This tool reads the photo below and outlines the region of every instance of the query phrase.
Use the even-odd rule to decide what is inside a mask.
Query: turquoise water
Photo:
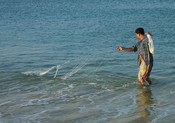
[[[141,2],[137,0],[130,1],[124,0],[91,0],[87,1],[83,0],[52,0],[48,1],[44,0],[31,1],[23,0],[0,0],[0,62],[0,123],[133,123],[137,122],[148,123],[173,123],[175,120],[174,113],[175,103],[174,99],[175,91],[174,75],[175,71],[174,55],[175,23],[175,2],[171,0],[164,1],[160,0],[144,0]],[[136,80],[138,71],[137,58],[137,53],[128,53],[115,51],[115,47],[120,45],[128,47],[135,45],[137,42],[134,31],[139,26],[152,33],[155,45],[154,66],[151,75],[153,83],[150,88],[144,88],[140,87]]]

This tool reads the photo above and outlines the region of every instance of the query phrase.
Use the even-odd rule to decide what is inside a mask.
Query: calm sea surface
[[[142,0],[142,2],[138,0],[41,0],[0,0],[0,123],[175,123],[175,117],[175,47],[175,0]],[[137,74],[138,70],[137,59],[137,53],[132,53],[120,52],[115,50],[115,46],[122,46],[131,47],[137,43],[134,30],[138,27],[142,27],[153,34],[153,38],[155,46],[154,65],[151,75],[153,83],[149,88],[140,87],[137,81]]]

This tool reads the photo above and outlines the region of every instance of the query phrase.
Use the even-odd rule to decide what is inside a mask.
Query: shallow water
[[[43,0],[34,1],[10,0],[0,0],[0,53],[0,79],[0,123],[60,123],[133,123],[137,122],[148,123],[173,123],[175,120],[174,116],[175,112],[174,89],[175,88],[174,77],[175,69],[174,56],[175,22],[174,24],[175,14],[175,2],[172,0],[165,1],[155,0],[150,1],[146,0],[139,2],[137,0],[131,1],[121,0],[100,1],[60,0],[53,0],[49,1]],[[140,87],[136,80],[138,71],[137,58],[137,53],[128,53],[115,51],[115,47],[121,45],[128,47],[135,45],[138,41],[135,37],[134,30],[140,26],[144,27],[146,31],[150,31],[153,35],[155,45],[154,66],[151,74],[152,84],[149,88]]]

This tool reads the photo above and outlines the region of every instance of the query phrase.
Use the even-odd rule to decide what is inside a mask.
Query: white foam
[[[0,105],[1,106],[11,103],[11,101],[7,101],[2,103]]]
[[[74,87],[73,83],[72,85],[71,83],[68,87],[71,89],[75,88]]]
[[[33,99],[27,100],[29,101],[22,104],[21,103],[21,107],[29,106],[38,105],[46,105],[50,103],[48,101],[51,99],[47,98],[45,99]]]
[[[87,83],[90,85],[97,85],[97,83]]]

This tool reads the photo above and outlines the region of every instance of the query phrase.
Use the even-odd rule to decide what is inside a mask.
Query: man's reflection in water
[[[146,118],[150,115],[150,111],[149,111],[151,106],[154,102],[153,103],[152,93],[149,87],[140,87],[142,86],[138,87],[138,94],[136,100],[138,107],[138,111],[140,114],[142,118]]]

